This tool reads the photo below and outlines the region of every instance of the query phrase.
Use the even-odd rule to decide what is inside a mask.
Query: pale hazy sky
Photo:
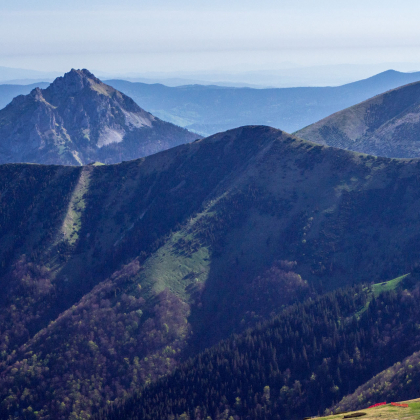
[[[73,67],[84,67],[112,72],[128,72],[202,70],[256,70],[281,68],[284,64],[311,65],[349,63],[355,64],[389,62],[420,63],[420,2],[412,0],[346,0],[224,0],[166,0],[70,0],[66,2],[58,0],[0,0],[0,66],[63,71]]]

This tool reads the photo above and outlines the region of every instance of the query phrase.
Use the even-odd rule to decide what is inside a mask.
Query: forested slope
[[[121,400],[135,390],[169,372],[183,360],[224,339],[278,313],[291,304],[343,286],[393,278],[410,271],[419,259],[419,161],[376,158],[309,143],[269,127],[243,127],[141,159],[114,165],[71,167],[13,164],[0,166],[0,306],[1,332],[0,395],[3,417],[17,415],[39,418],[86,418],[109,401]]]
[[[321,413],[329,406],[380,370],[420,348],[419,309],[417,303],[420,296],[418,286],[410,291],[404,290],[385,292],[375,298],[368,289],[359,287],[342,290],[292,307],[276,318],[244,333],[224,341],[177,368],[173,374],[146,388],[137,396],[96,416],[98,420],[129,420],[140,419],[144,420],[180,418],[224,420],[231,416],[237,419],[296,419]],[[350,408],[340,403],[340,408]]]
[[[347,411],[360,409],[377,403],[397,401],[401,399],[410,399],[419,398],[420,394],[420,352],[415,352],[410,356],[389,367],[382,372],[371,379],[365,384],[357,388],[353,394],[345,397],[334,407],[332,411]],[[416,322],[416,328],[420,328],[420,324]]]

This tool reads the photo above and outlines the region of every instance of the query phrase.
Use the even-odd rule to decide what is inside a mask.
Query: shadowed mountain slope
[[[113,163],[145,156],[184,143],[195,140],[198,136],[172,124],[164,122],[142,109],[130,98],[103,83],[86,70],[73,70],[63,76],[59,77],[46,89],[35,88],[29,95],[16,97],[7,107],[0,111],[0,163],[17,162],[75,165],[80,165],[95,161]]]
[[[328,294],[317,299],[293,306],[274,319],[246,332],[242,335],[231,337],[180,366],[174,373],[143,389],[136,396],[101,413],[95,419],[108,420],[146,420],[179,418],[223,420],[229,418],[261,420],[296,419],[321,413],[333,402],[350,392],[381,369],[406,356],[411,350],[420,348],[420,330],[412,325],[420,313],[416,303],[419,297],[418,287],[410,291],[402,289],[397,292],[380,293],[376,298],[371,295],[369,288],[360,286]],[[399,375],[401,393],[417,386],[402,387],[402,379],[406,383],[417,377],[418,367],[413,368],[409,363],[417,363],[418,354],[404,361],[409,376]],[[361,400],[357,407],[367,408],[367,400]]]
[[[377,158],[310,143],[273,128],[252,126],[239,128],[140,159],[115,165],[74,167],[15,164],[0,165],[0,305],[1,333],[0,396],[4,416],[15,413],[42,418],[85,418],[108,401],[123,399],[130,392],[172,370],[179,361],[282,310],[290,304],[323,291],[355,283],[381,281],[409,272],[419,258],[420,161]]]
[[[403,73],[390,70],[363,80],[337,87],[311,87],[259,89],[193,85],[189,86],[172,87],[156,84],[133,83],[121,80],[108,80],[107,83],[128,95],[155,115],[165,120],[195,131],[203,135],[209,135],[240,126],[254,124],[270,126],[293,132],[341,110],[394,88],[420,80],[420,73]]]
[[[420,157],[420,83],[414,83],[390,91],[372,98],[366,101],[332,115],[295,133],[302,138],[319,143],[379,156],[403,158]]]

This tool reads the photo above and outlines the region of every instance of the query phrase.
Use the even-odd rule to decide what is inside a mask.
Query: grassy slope
[[[375,296],[377,296],[381,293],[388,291],[395,290],[401,283],[409,274],[405,274],[407,275],[400,276],[392,280],[386,282],[380,283],[373,285],[372,290]]]
[[[359,104],[338,112],[318,122],[298,131],[296,135],[314,142],[380,156],[404,158],[420,157],[420,151],[418,146],[419,124],[419,101],[420,83],[412,83],[374,97]]]
[[[54,400],[65,404],[64,413],[92,410],[88,403],[73,404],[80,395],[91,397],[96,381],[84,366],[107,366],[100,375],[103,391],[93,406],[101,406],[106,398],[118,398],[138,383],[144,383],[170,370],[182,357],[212,344],[273,311],[278,312],[289,301],[274,300],[268,305],[254,297],[257,278],[272,268],[277,260],[297,261],[296,271],[318,292],[357,282],[378,281],[408,272],[419,256],[415,246],[420,235],[420,226],[417,219],[420,197],[418,186],[418,162],[381,159],[315,145],[266,127],[246,127],[221,134],[142,159],[112,166],[90,166],[84,169],[33,165],[5,165],[1,167],[1,277],[0,310],[3,321],[2,364],[3,389],[9,390],[10,371],[18,369],[15,397],[21,399],[29,373],[24,363],[30,351],[61,380]],[[88,388],[83,392],[57,371],[64,359],[68,370],[79,371]],[[99,343],[102,356],[98,359],[78,346],[81,339],[90,334]],[[159,361],[155,370],[146,359],[140,370],[132,350],[135,342],[144,349],[142,359],[156,356]],[[136,379],[133,383],[113,384],[109,393],[103,386],[126,370]],[[119,349],[118,360],[114,362],[107,348],[113,339]],[[126,263],[141,267],[124,275],[115,275]],[[126,333],[116,337],[111,325],[123,324]],[[147,346],[151,330],[160,338],[153,346]],[[45,389],[33,400],[40,406],[45,402]],[[50,336],[55,336],[61,346],[56,348],[45,341]],[[174,310],[180,317],[174,317],[173,334],[168,323]],[[69,401],[65,400],[71,389],[79,389]],[[83,309],[90,306],[90,315],[83,320]],[[144,315],[139,323],[134,317],[139,309]],[[77,352],[87,355],[81,366]],[[161,364],[164,352],[169,361]],[[170,296],[159,295],[165,288]],[[186,319],[188,330],[180,326]],[[290,300],[299,298],[291,291]],[[102,327],[95,331],[95,322]],[[66,345],[73,349],[67,354]]]
[[[362,413],[362,412],[367,414],[361,418],[368,420],[378,419],[376,418],[380,417],[381,419],[388,420],[400,419],[415,420],[420,419],[420,398],[417,399],[401,401],[394,401],[403,404],[407,404],[410,406],[408,408],[402,407],[396,407],[389,404],[382,406],[376,407],[369,409],[361,409],[358,411],[346,412],[345,416],[350,415],[358,412]],[[316,417],[317,419],[322,420],[329,420],[342,419],[344,414],[340,414],[338,415],[334,415],[323,417]]]

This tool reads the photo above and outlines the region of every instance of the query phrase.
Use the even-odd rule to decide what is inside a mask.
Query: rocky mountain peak
[[[79,70],[74,69],[58,78],[46,89],[35,88],[29,95],[21,95],[13,100],[7,107],[0,111],[0,163],[15,162],[25,162],[82,165],[94,161],[113,163],[137,158],[197,139],[198,136],[186,130],[160,120],[141,108],[130,98],[102,82],[86,69]]]
[[[90,72],[86,69],[78,70],[73,69],[61,77],[56,78],[54,81],[47,89],[52,95],[58,94],[73,95],[80,91],[93,85],[98,84],[103,85],[103,83],[98,79]]]

